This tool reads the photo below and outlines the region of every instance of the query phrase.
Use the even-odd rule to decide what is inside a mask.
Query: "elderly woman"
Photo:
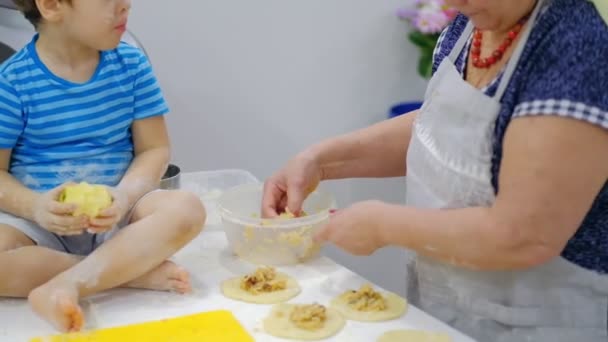
[[[461,13],[442,35],[434,56],[434,72],[421,109],[368,128],[324,141],[300,153],[265,183],[263,214],[272,217],[286,208],[299,213],[304,198],[323,180],[353,177],[376,177],[407,176],[407,207],[373,201],[355,204],[334,214],[326,228],[316,236],[355,254],[370,254],[382,246],[395,245],[417,251],[415,288],[408,295],[414,304],[480,341],[608,341],[608,45],[608,28],[593,3],[582,0],[447,0]]]

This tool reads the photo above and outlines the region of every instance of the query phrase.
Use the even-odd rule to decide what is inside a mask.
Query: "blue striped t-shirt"
[[[168,108],[148,60],[140,50],[123,42],[116,49],[101,52],[99,64],[93,76],[88,82],[79,84],[68,81],[54,75],[40,60],[35,48],[36,36],[29,44],[0,66],[0,149],[12,149],[9,172],[26,186],[36,191],[45,191],[69,181],[83,181],[114,186],[121,180],[133,158],[134,149],[130,127],[134,121],[168,113]]]

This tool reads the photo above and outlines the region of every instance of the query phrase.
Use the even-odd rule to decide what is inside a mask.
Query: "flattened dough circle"
[[[240,288],[242,277],[235,277],[222,282],[221,289],[224,296],[232,299],[250,303],[261,304],[274,304],[284,302],[297,296],[302,291],[296,280],[283,273],[277,272],[276,275],[276,280],[286,280],[286,288],[282,290],[254,295]]]
[[[451,338],[447,335],[442,333],[431,332],[415,330],[395,330],[386,332],[380,336],[377,340],[377,342],[452,342]]]
[[[269,315],[263,320],[263,326],[265,332],[276,337],[297,340],[321,340],[333,336],[343,329],[345,324],[345,320],[339,312],[330,308],[326,308],[326,320],[324,326],[317,330],[311,331],[300,328],[290,321],[290,314],[297,304],[282,303],[274,306]]]
[[[338,311],[347,319],[355,321],[372,322],[392,320],[401,316],[406,312],[407,306],[407,301],[403,298],[391,292],[381,292],[382,296],[385,298],[387,306],[386,310],[380,311],[358,311],[350,307],[345,299],[340,296],[333,299],[330,303],[330,307]]]

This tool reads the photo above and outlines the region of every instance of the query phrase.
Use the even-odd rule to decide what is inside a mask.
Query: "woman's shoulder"
[[[549,61],[580,58],[580,64],[587,64],[606,60],[608,49],[608,27],[591,1],[583,0],[554,0],[549,2],[536,23],[529,40],[530,55],[528,59],[535,58]]]
[[[539,25],[545,26],[553,31],[565,34],[579,36],[584,33],[596,33],[598,39],[606,39],[606,34],[608,34],[608,25],[602,17],[592,1],[586,0],[548,0],[541,14],[539,21]]]
[[[608,56],[608,27],[591,2],[584,0],[552,0],[544,10],[535,25],[522,55],[514,78],[520,81],[518,104],[550,100],[565,101],[598,108],[603,112],[608,111],[608,98],[605,93],[608,88],[608,68],[605,64]],[[527,111],[529,106],[519,106],[516,115]]]

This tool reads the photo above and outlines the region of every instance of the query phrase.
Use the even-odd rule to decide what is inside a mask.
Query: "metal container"
[[[161,180],[160,184],[160,188],[166,190],[172,190],[179,189],[180,187],[181,170],[177,165],[173,164],[169,164],[167,169]]]

